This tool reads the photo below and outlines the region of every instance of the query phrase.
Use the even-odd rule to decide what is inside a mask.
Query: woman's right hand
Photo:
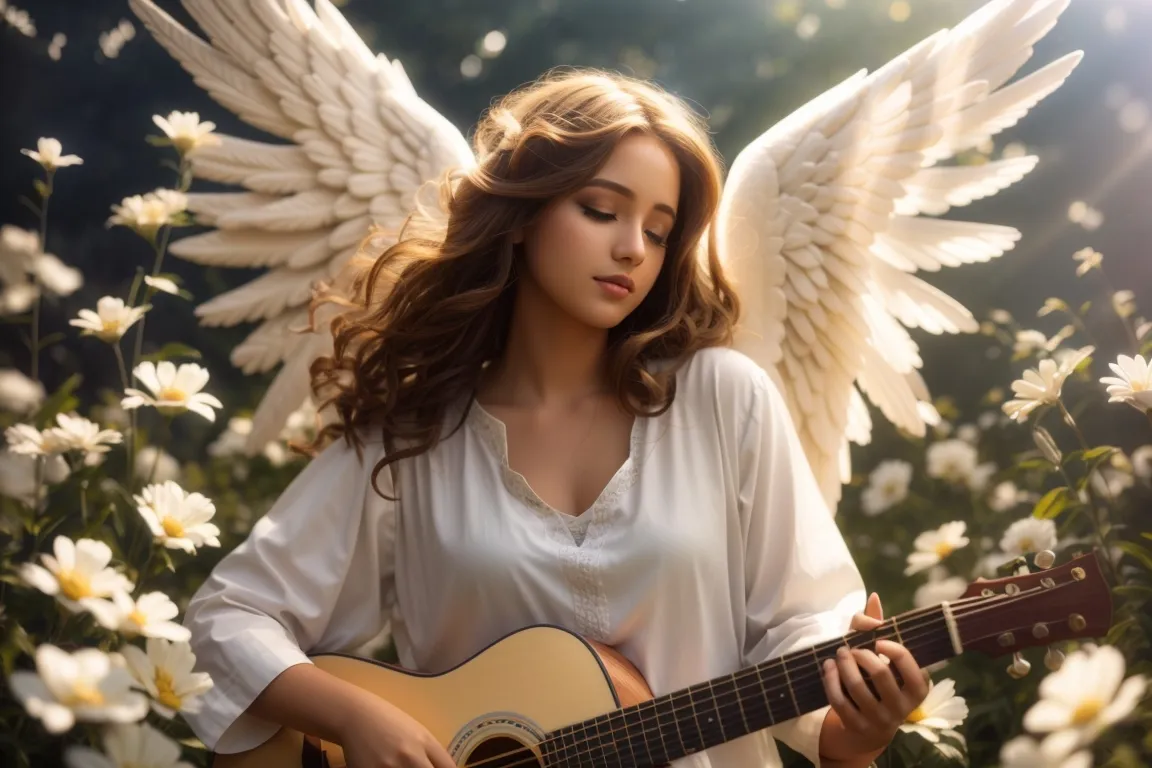
[[[341,743],[347,768],[458,768],[445,749],[423,725],[399,708],[380,698],[372,697],[359,706],[341,729]]]

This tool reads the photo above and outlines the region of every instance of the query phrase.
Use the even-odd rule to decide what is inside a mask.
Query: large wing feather
[[[859,73],[813,100],[751,142],[732,163],[716,225],[719,253],[739,290],[747,311],[735,345],[767,369],[782,389],[808,459],[828,501],[834,505],[849,474],[848,441],[864,444],[870,439],[871,420],[861,392],[894,424],[917,435],[935,418],[919,369],[923,361],[907,328],[917,327],[934,334],[972,331],[978,326],[965,307],[913,274],[993,259],[1013,248],[1020,235],[1013,227],[928,218],[994,194],[1021,179],[1037,164],[1033,156],[969,167],[936,165],[1015,124],[1068,77],[1082,56],[1075,52],[1007,85],[1032,55],[1032,45],[1052,28],[1070,0],[993,0],[952,29],[932,35],[872,74]]]
[[[261,323],[232,353],[232,362],[249,374],[283,366],[255,413],[247,447],[254,454],[278,434],[290,414],[309,398],[308,367],[315,358],[332,350],[329,333],[299,333],[307,324],[307,306],[317,282],[335,280],[373,224],[395,229],[414,208],[417,191],[452,167],[469,167],[476,161],[467,141],[451,123],[418,96],[400,63],[372,53],[329,0],[315,0],[315,9],[302,0],[183,0],[183,5],[208,38],[192,34],[150,0],[129,0],[130,6],[155,37],[211,97],[252,126],[290,143],[268,143],[224,135],[219,145],[199,147],[191,156],[193,172],[198,178],[242,186],[246,192],[191,193],[188,208],[214,230],[181,239],[170,248],[179,257],[204,265],[270,268],[268,272],[197,307],[196,312],[204,325],[229,326],[254,320]]]

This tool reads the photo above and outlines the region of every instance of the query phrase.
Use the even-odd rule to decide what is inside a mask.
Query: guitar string
[[[1051,591],[1056,588],[1070,585],[1075,582],[1067,582],[1051,587],[1039,586],[1029,590],[1024,590],[1014,596],[1006,596],[1002,594],[987,597],[979,596],[948,604],[954,608],[960,603],[986,603],[986,605],[963,605],[956,615],[968,616],[977,614],[1026,599],[1041,591]],[[740,706],[745,698],[743,694],[760,686],[767,705],[766,697],[771,693],[775,693],[776,686],[772,686],[772,690],[758,682],[741,688],[737,687],[733,688],[733,693],[737,694],[736,701],[726,704],[719,702],[713,708],[721,719],[717,728],[711,729],[700,728],[701,740],[705,744],[708,740],[707,736],[724,733],[723,722],[725,716],[719,714],[719,708],[724,707]],[[600,736],[613,736],[623,731],[629,744],[635,741],[637,735],[643,739],[644,749],[651,755],[646,736],[650,730],[642,726],[656,722],[657,727],[655,731],[659,732],[659,723],[657,718],[650,718],[642,714],[639,723],[625,724],[623,729],[613,729]],[[599,746],[603,757],[609,757],[604,752],[601,739],[596,737],[582,739],[564,747],[555,754],[560,754],[576,748],[576,754],[566,755],[557,765],[567,764],[571,758],[592,757],[593,748]],[[806,694],[816,688],[823,688],[823,677],[818,666],[814,678],[810,668],[805,668],[800,671],[798,679],[802,684],[792,686],[793,692],[802,692]],[[921,640],[925,638],[937,639],[946,635],[948,630],[931,630],[927,632],[916,632],[932,622],[922,622],[918,624],[902,625],[900,634],[912,640]],[[748,677],[756,668],[749,668],[737,674],[737,678]],[[655,714],[674,714],[678,711],[683,712],[686,708],[674,709],[663,713],[653,707]],[[921,615],[937,610],[938,606],[922,609]],[[641,726],[639,732],[634,737],[629,733],[637,725]],[[875,639],[889,639],[897,635],[877,636]],[[888,627],[886,623],[872,631],[877,632]],[[579,747],[586,744],[590,747],[587,751],[581,751]],[[636,712],[642,712],[643,704],[639,704]],[[821,644],[827,649],[832,643]],[[753,695],[753,701],[758,700],[759,696]],[[509,768],[523,763],[512,763]],[[602,716],[591,721],[597,721],[606,716]],[[812,646],[810,651],[821,647]],[[913,631],[904,632],[905,627]],[[477,764],[468,764],[468,768],[472,767]],[[540,742],[545,743],[554,737]],[[585,726],[581,731],[588,731]],[[765,678],[765,682],[769,680],[774,678]],[[834,643],[838,646],[844,643]],[[780,679],[778,674],[775,679]]]
[[[961,610],[955,615],[966,616],[978,614],[1001,607],[1029,598],[1039,592],[1046,591],[1051,591],[1059,587],[1069,586],[1076,582],[1066,582],[1052,587],[1039,586],[1029,590],[1024,590],[1014,596],[1008,596],[1001,594],[986,597],[982,596],[964,599],[955,603],[949,603],[950,607],[955,607],[960,603],[979,603],[982,605],[968,605],[960,606]],[[720,719],[717,728],[708,729],[704,728],[699,728],[702,743],[706,743],[709,736],[724,733],[723,722],[727,717],[718,713],[721,707],[741,706],[745,698],[743,694],[760,686],[762,690],[762,694],[767,707],[767,695],[777,692],[775,685],[770,692],[769,686],[763,685],[758,682],[741,688],[735,686],[732,693],[736,694],[736,701],[726,704],[718,701],[717,705],[713,707]],[[662,712],[652,707],[658,718],[652,718],[642,715],[639,723],[625,724],[623,729],[614,729],[600,735],[611,736],[619,734],[621,730],[628,736],[627,741],[629,745],[636,740],[637,735],[642,738],[645,751],[651,756],[652,752],[648,745],[646,734],[650,731],[643,725],[657,723],[656,733],[659,733],[658,714],[674,714],[678,711],[687,711],[683,707],[679,710],[673,709],[668,712]],[[575,754],[565,756],[557,765],[567,764],[571,758],[592,757],[592,750],[599,745],[603,757],[608,757],[603,748],[602,740],[594,736],[590,738],[586,737],[569,745],[565,745],[556,754],[567,752],[575,748]],[[798,681],[802,684],[792,686],[793,692],[806,695],[814,689],[823,687],[823,676],[818,666],[814,677],[810,668],[804,668],[799,672]],[[901,635],[913,640],[921,640],[925,638],[937,639],[946,635],[948,630],[915,632],[932,622],[922,622],[918,624],[905,625],[901,624]],[[750,672],[754,672],[755,668],[749,668],[738,673],[736,677],[748,677]],[[640,726],[639,733],[634,737],[629,733],[636,725]],[[939,606],[934,606],[922,610],[925,614],[937,610]],[[877,636],[875,639],[890,639],[897,635]],[[886,624],[871,630],[875,632],[888,628]],[[589,750],[582,751],[578,748],[585,744],[589,745]],[[647,702],[639,705],[636,711],[640,712]],[[762,697],[753,694],[753,702]],[[590,722],[597,721],[607,716],[601,716]],[[523,763],[509,764],[509,768]],[[904,632],[906,626],[913,632]],[[820,646],[812,646],[810,650],[820,648]],[[587,731],[587,727],[583,727],[581,731]],[[469,764],[468,768],[472,766],[478,764]],[[768,712],[771,716],[771,707]],[[765,678],[766,681],[773,678]],[[677,695],[676,699],[682,698]],[[844,643],[835,643],[839,645]]]
[[[878,633],[882,630],[899,627],[899,634],[874,636],[873,640],[903,637],[905,645],[909,640],[935,639],[948,635],[948,629],[939,629],[922,632],[917,631],[933,624],[932,620],[920,622],[914,621],[939,610],[939,606],[932,606],[905,614],[905,621],[912,617],[913,623],[899,624],[886,622],[867,632]],[[949,606],[955,610],[954,615],[968,616],[1018,601],[1031,595],[1035,592],[1065,586],[1073,582],[1068,582],[1052,587],[1037,587],[1019,592],[1014,596],[1007,596],[1002,593],[991,596],[975,596],[951,602]],[[586,734],[591,725],[606,717],[610,720],[613,712],[593,719],[579,729],[547,737],[533,745],[537,747],[556,743],[566,735],[573,736],[572,744],[560,744],[561,749],[550,754],[554,756],[576,749],[577,753],[563,756],[562,762],[566,763],[573,758],[591,755],[593,747],[598,746],[603,752],[603,744],[594,745],[591,738],[576,735],[582,732]],[[733,688],[732,693],[737,695],[738,700],[734,704],[740,705],[744,693],[759,687],[764,696],[776,692],[776,682],[781,676],[774,668],[770,678],[756,673],[756,684]],[[495,761],[521,754],[527,754],[526,760],[501,766],[501,768],[511,768],[536,762],[535,756],[529,747],[522,747],[472,763],[466,763],[460,768],[477,768]],[[658,720],[643,713],[643,703],[635,711],[640,714],[640,721],[632,724],[625,723],[623,729],[615,729],[598,734],[595,738],[599,741],[605,736],[611,736],[622,732],[628,734],[637,726],[642,726],[637,736],[643,736],[645,730],[642,725],[654,723],[659,727]],[[818,686],[823,687],[823,679],[818,667],[814,679],[810,671],[801,671],[799,680],[803,682],[802,686],[790,686],[793,691],[809,691]],[[816,653],[845,645],[855,648],[867,645],[867,640],[859,646],[852,646],[849,637],[845,636],[838,640],[830,640],[807,648],[808,653]],[[734,681],[749,677],[758,671],[756,666],[740,671],[733,676]],[[657,715],[686,712],[688,707],[674,708],[662,714],[653,708]],[[579,748],[584,745],[590,746],[587,752],[580,752]],[[985,606],[969,605],[973,603],[989,603]],[[645,737],[645,750],[651,753]],[[779,667],[783,664],[777,661],[772,667]],[[690,695],[690,690],[681,695]],[[782,677],[788,678],[786,671]],[[635,740],[630,736],[629,741]]]

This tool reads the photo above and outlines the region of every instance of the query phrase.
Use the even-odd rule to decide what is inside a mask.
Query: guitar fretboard
[[[554,731],[542,745],[545,765],[565,768],[618,766],[623,767],[658,766],[819,709],[828,703],[820,669],[825,659],[834,658],[839,647],[873,647],[876,640],[890,638],[909,649],[921,667],[955,656],[943,611],[937,607],[899,625],[894,618],[872,631],[851,633],[835,643],[824,643],[629,707]]]

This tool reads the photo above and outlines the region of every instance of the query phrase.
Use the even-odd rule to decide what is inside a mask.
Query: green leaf
[[[1152,540],[1152,533],[1148,532],[1144,532],[1140,534],[1142,537],[1147,539]]]
[[[163,147],[172,146],[171,140],[166,137],[155,136],[153,135],[149,135],[145,137],[145,141],[152,146]]]
[[[1052,470],[1053,466],[1047,459],[1041,458],[1034,458],[1021,461],[1016,464],[1017,469],[1028,470],[1040,469],[1045,470]]]
[[[1141,599],[1152,598],[1152,587],[1143,585],[1123,585],[1112,588],[1113,593],[1123,597],[1131,597]]]
[[[65,334],[61,332],[55,332],[42,337],[39,341],[39,348],[41,351],[55,344],[65,340],[67,338]]]
[[[1032,514],[1033,518],[1044,519],[1056,519],[1067,506],[1068,502],[1068,489],[1064,487],[1059,487],[1049,491],[1035,504]]]
[[[78,402],[73,394],[83,380],[81,374],[74,374],[68,379],[50,396],[46,399],[37,415],[36,421],[39,429],[41,429],[53,422],[57,414],[65,413],[78,407]]]
[[[1085,450],[1081,456],[1081,460],[1087,463],[1111,456],[1113,454],[1119,452],[1120,449],[1114,446],[1104,445]]]
[[[1138,560],[1148,570],[1152,571],[1152,552],[1138,544],[1134,542],[1126,541],[1118,542],[1116,546],[1126,554]]]
[[[202,355],[199,351],[192,347],[182,343],[176,342],[171,342],[164,345],[160,350],[141,357],[141,361],[147,361],[158,362],[172,358],[185,357],[195,359],[200,359]]]

